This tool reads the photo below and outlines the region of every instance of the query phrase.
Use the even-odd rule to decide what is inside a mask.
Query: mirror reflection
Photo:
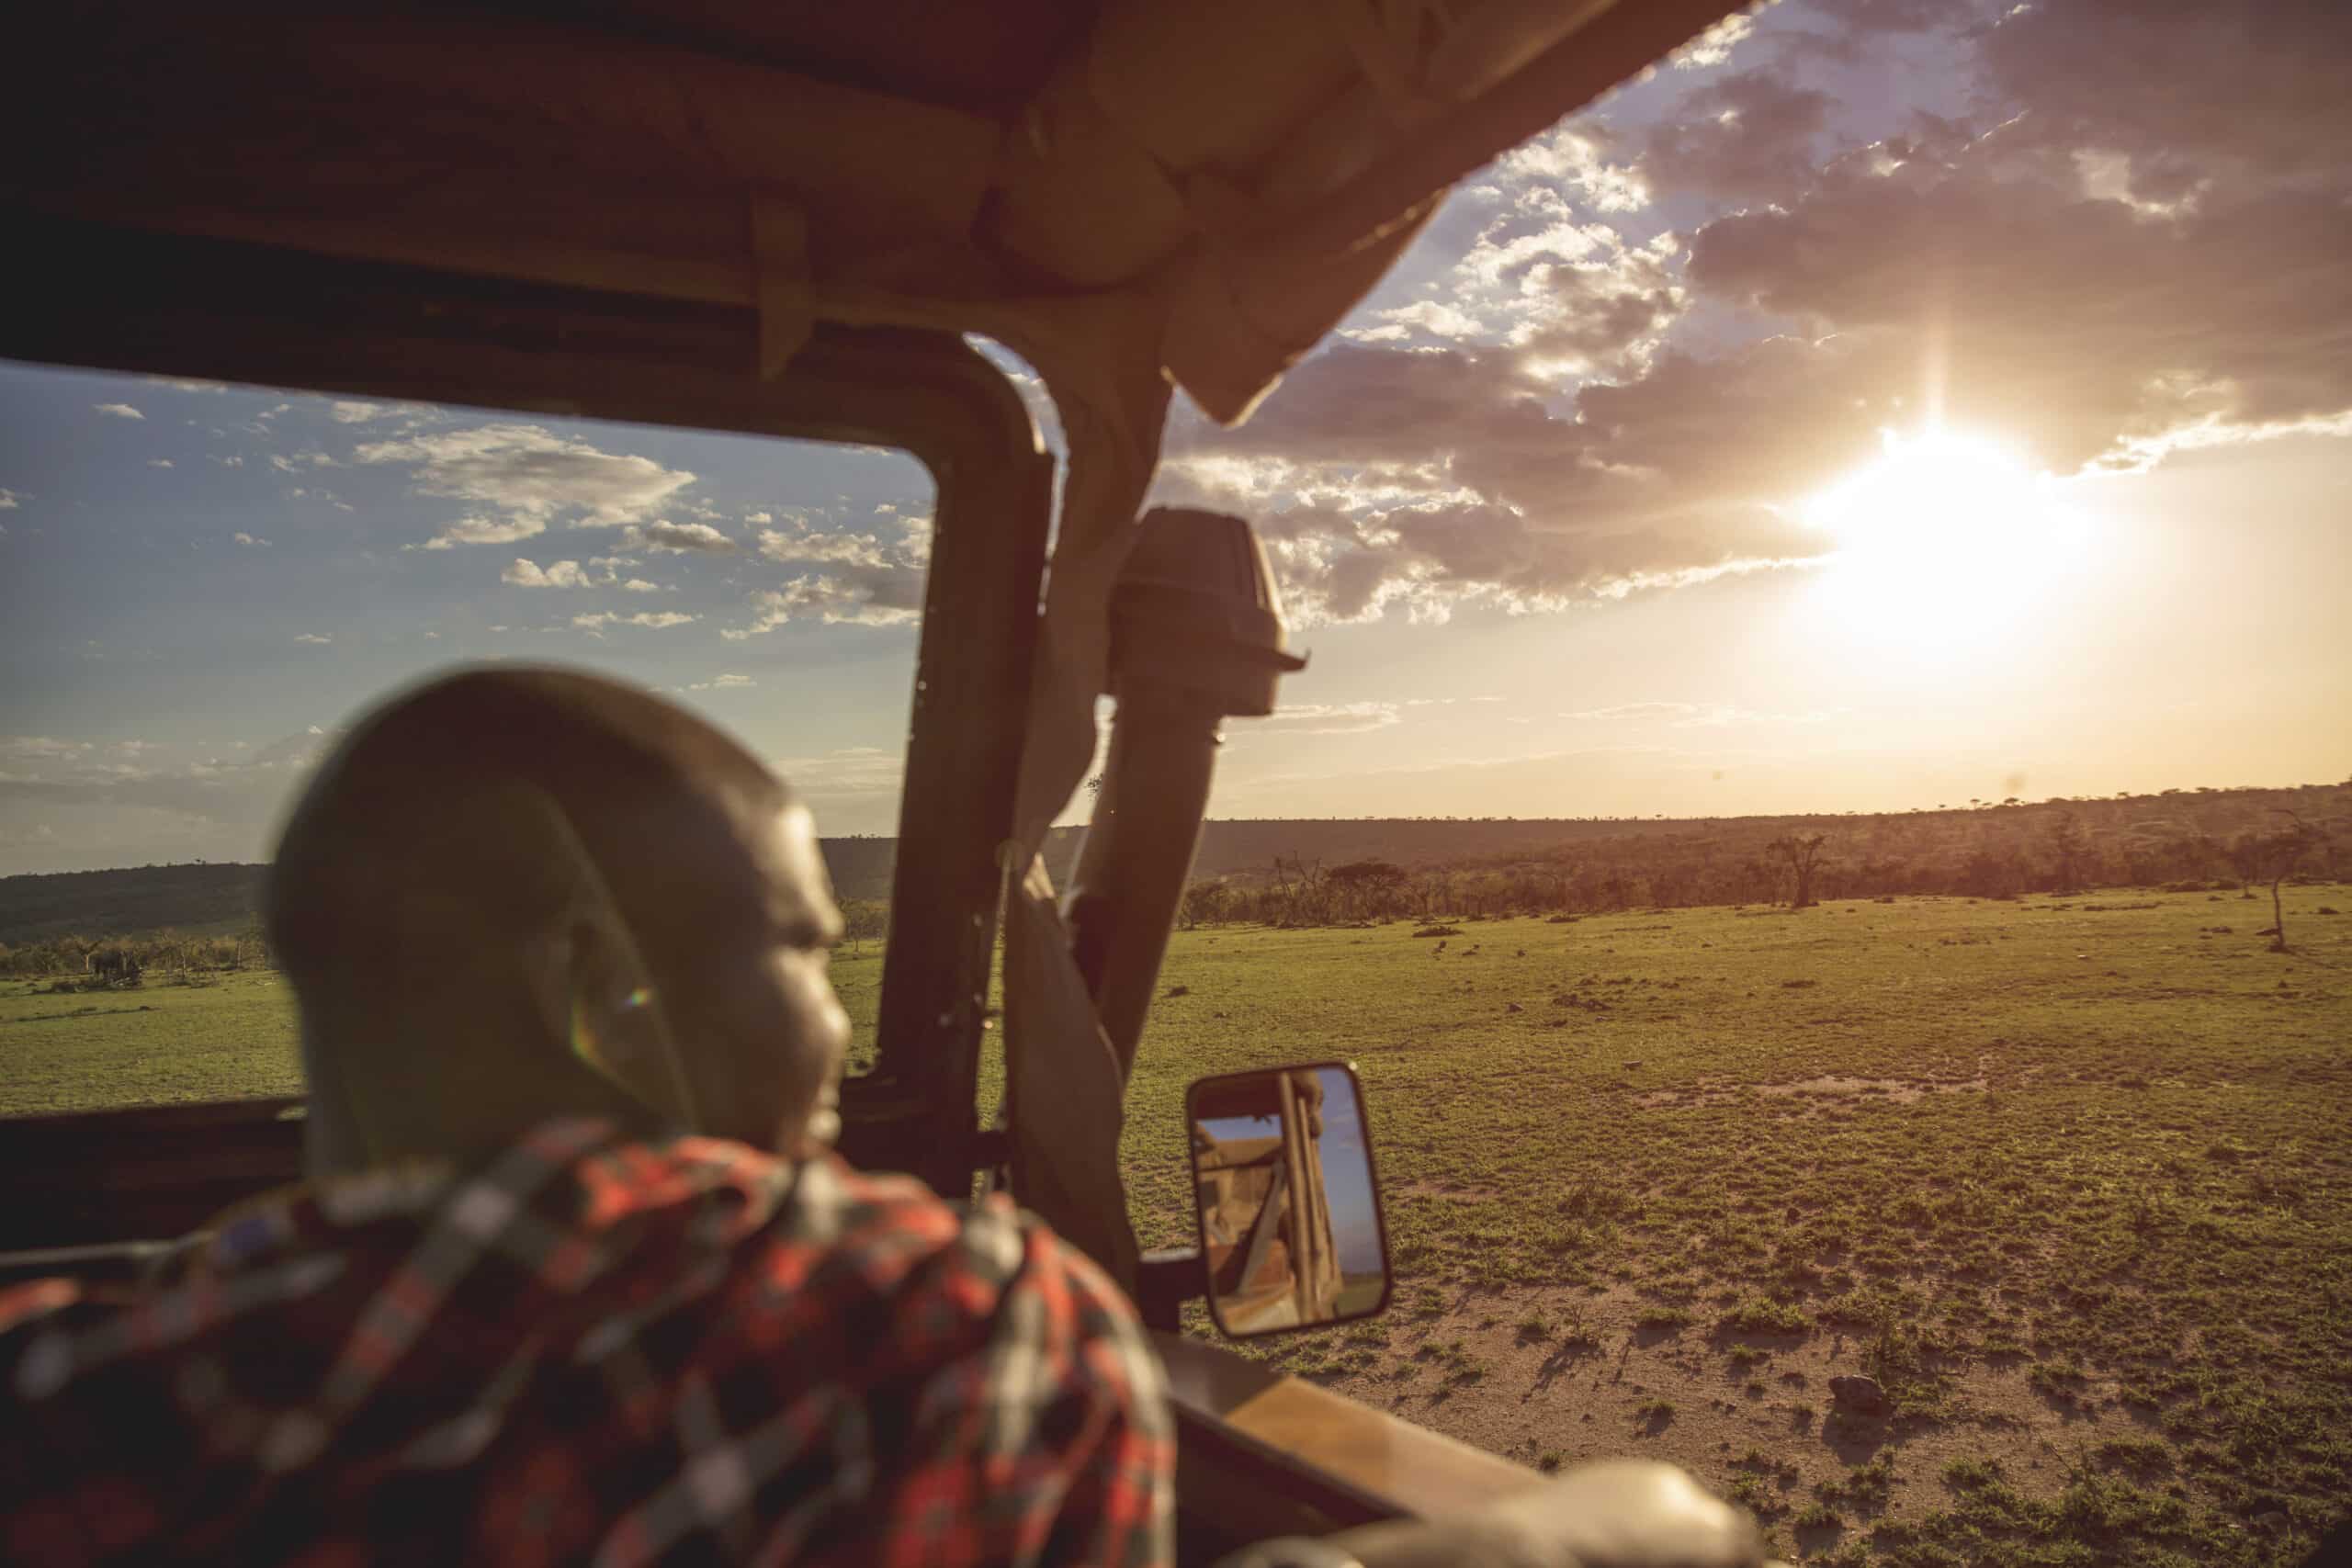
[[[1188,1116],[1203,1250],[1213,1314],[1226,1334],[1240,1337],[1373,1315],[1385,1304],[1388,1281],[1385,1247],[1357,1079],[1344,1065],[1272,1070],[1201,1080],[1188,1093]]]

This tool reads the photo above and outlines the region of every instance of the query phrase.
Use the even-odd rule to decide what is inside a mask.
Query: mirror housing
[[[1360,1083],[1351,1065],[1326,1061],[1196,1079],[1185,1096],[1186,1131],[1193,1172],[1200,1263],[1212,1316],[1222,1334],[1236,1339],[1374,1316],[1387,1306],[1391,1286],[1388,1245]]]

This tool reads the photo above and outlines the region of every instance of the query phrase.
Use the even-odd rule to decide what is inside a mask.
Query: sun
[[[2020,616],[2074,570],[2080,532],[2057,496],[2055,484],[1990,441],[1936,432],[1909,439],[1891,437],[1881,458],[1805,505],[1805,519],[1829,536],[1833,549],[1819,585],[1822,610],[1868,642],[1927,652],[1962,651],[1996,643],[2009,635]]]

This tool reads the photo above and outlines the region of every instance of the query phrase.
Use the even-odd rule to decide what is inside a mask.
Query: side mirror
[[[1238,1338],[1376,1315],[1387,1305],[1390,1285],[1388,1249],[1360,1086],[1351,1066],[1329,1062],[1197,1079],[1186,1091],[1186,1111],[1202,1257],[1212,1315],[1222,1333]]]

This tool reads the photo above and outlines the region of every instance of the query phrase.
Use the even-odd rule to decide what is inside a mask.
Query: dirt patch
[[[1989,1079],[1983,1076],[1966,1079],[1911,1078],[1875,1078],[1837,1075],[1825,1075],[1802,1080],[1740,1086],[1707,1079],[1691,1086],[1648,1090],[1632,1097],[1634,1105],[1647,1110],[1685,1110],[1730,1102],[1750,1093],[1770,1100],[1793,1100],[1808,1106],[1824,1102],[1912,1104],[1931,1095],[1989,1090]]]
[[[1633,1097],[1633,1103],[1643,1109],[1690,1109],[1729,1102],[1740,1097],[1736,1089],[1702,1086],[1687,1089],[1663,1089],[1645,1091]]]
[[[1400,1184],[1389,1190],[1395,1197],[1409,1199],[1428,1199],[1462,1202],[1486,1201],[1503,1196],[1497,1188],[1446,1181],[1421,1180]]]
[[[1879,1100],[1896,1104],[1910,1104],[1935,1093],[1985,1092],[1991,1086],[1984,1077],[1961,1080],[1860,1077],[1838,1075],[1826,1075],[1793,1082],[1757,1085],[1754,1091],[1768,1098],[1820,1098],[1837,1100]]]
[[[2092,1380],[2073,1407],[2060,1407],[2032,1391],[2021,1368],[1974,1363],[1959,1374],[1951,1418],[1860,1417],[1838,1412],[1826,1389],[1830,1376],[1861,1370],[1868,1337],[1830,1329],[1755,1342],[1747,1366],[1729,1367],[1702,1309],[1689,1327],[1644,1331],[1636,1322],[1651,1301],[1622,1284],[1600,1292],[1566,1286],[1466,1295],[1434,1318],[1388,1317],[1363,1325],[1351,1337],[1356,1366],[1307,1374],[1316,1382],[1491,1450],[1544,1468],[1635,1454],[1682,1464],[1723,1494],[1757,1468],[1746,1456],[1761,1451],[1771,1467],[1758,1473],[1787,1512],[1777,1516],[1784,1539],[1817,1483],[1834,1482],[1883,1453],[1893,1455],[1895,1479],[1884,1502],[1842,1509],[1845,1534],[1861,1535],[1880,1518],[1912,1522],[1953,1502],[1941,1472],[1952,1460],[1996,1461],[2017,1491],[2046,1502],[2063,1490],[2071,1460],[2103,1439],[2143,1434],[2107,1380]]]

